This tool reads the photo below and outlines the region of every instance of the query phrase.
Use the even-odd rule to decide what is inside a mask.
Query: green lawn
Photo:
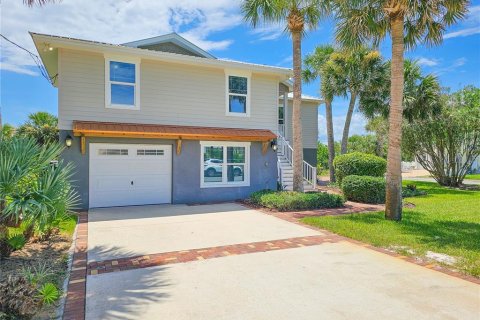
[[[480,180],[480,174],[469,174],[465,176],[465,179],[470,180]]]
[[[450,189],[441,187],[434,183],[422,182],[404,181],[404,184],[414,183],[421,190],[425,190],[429,195],[412,198],[406,198],[405,201],[415,204],[416,208],[404,209],[402,222],[385,221],[383,212],[363,214],[354,214],[341,216],[311,217],[304,218],[302,222],[318,227],[361,241],[380,247],[394,248],[399,252],[406,255],[422,256],[428,251],[445,254],[457,258],[455,267],[464,272],[479,277],[480,275],[480,191],[466,191]]]

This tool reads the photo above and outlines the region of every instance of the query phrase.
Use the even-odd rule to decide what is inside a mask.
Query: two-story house
[[[76,167],[76,187],[81,197],[81,208],[168,203],[201,203],[245,198],[253,191],[269,188],[276,189],[279,175],[283,184],[288,185],[291,180],[291,163],[289,139],[291,132],[291,101],[289,97],[291,69],[218,59],[175,33],[118,45],[42,34],[30,33],[49,75],[58,89],[58,111],[60,139],[67,147],[63,153],[64,160],[73,162]],[[307,96],[302,106],[306,185],[314,185],[313,170],[316,164],[317,110],[320,100]],[[280,153],[276,152],[277,140]]]

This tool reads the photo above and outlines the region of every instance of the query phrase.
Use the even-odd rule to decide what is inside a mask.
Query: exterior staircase
[[[293,190],[293,164],[292,166],[293,149],[290,145],[288,141],[280,134],[278,134],[277,147],[277,156],[278,160],[277,164],[278,172],[278,179],[284,190]],[[308,162],[303,161],[304,192],[313,191],[316,189],[316,168],[307,163]]]

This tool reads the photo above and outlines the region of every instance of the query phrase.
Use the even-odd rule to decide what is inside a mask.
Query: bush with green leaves
[[[71,184],[73,169],[72,165],[59,161],[58,166],[52,166],[51,162],[59,158],[63,148],[59,143],[53,143],[42,145],[38,144],[36,140],[20,136],[6,137],[0,135],[0,193],[0,258],[9,254],[8,246],[9,232],[9,227],[18,226],[21,222],[25,229],[24,235],[27,241],[34,233],[47,238],[55,227],[70,213],[78,202],[78,197]]]
[[[341,185],[342,191],[344,195],[348,200],[357,202],[366,203],[377,204],[385,202],[386,186],[385,179],[381,177],[361,176],[355,175],[349,175],[344,178]]]
[[[362,153],[358,152],[353,152],[336,157],[334,161],[335,173],[337,181],[341,184],[344,178],[350,175],[366,176],[379,177],[383,177],[386,171],[386,160],[371,154]]]
[[[262,190],[251,194],[250,198],[250,202],[257,205],[280,211],[294,211],[309,210],[325,208],[333,208],[342,207],[344,204],[344,200],[342,196],[334,194],[330,194],[325,192],[310,192],[306,193],[287,191],[282,191]]]
[[[39,288],[39,295],[41,298],[44,304],[49,305],[56,301],[59,297],[59,292],[56,286],[52,283],[49,282],[44,284]]]

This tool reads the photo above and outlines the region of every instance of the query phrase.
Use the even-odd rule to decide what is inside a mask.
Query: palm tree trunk
[[[397,14],[391,18],[392,55],[391,70],[391,98],[389,116],[388,150],[387,157],[386,192],[386,202],[385,215],[386,219],[398,221],[402,219],[402,200],[401,151],[402,125],[404,78],[404,32],[403,34],[404,23],[403,14]]]
[[[333,128],[332,109],[332,102],[329,98],[325,100],[326,110],[326,118],[327,134],[328,156],[328,161],[330,178],[330,182],[332,182],[332,183],[336,181],[335,176],[334,170],[333,161],[335,157],[334,138]]]
[[[297,31],[292,32],[293,54],[293,76],[294,80],[293,89],[293,109],[292,120],[293,142],[293,190],[296,191],[303,192],[303,147],[302,138],[301,115],[301,37],[301,33]]]
[[[346,116],[341,145],[341,154],[343,154],[347,153],[347,147],[348,143],[349,133],[350,126],[355,104],[357,95],[356,92],[351,92],[351,94],[348,111]]]

